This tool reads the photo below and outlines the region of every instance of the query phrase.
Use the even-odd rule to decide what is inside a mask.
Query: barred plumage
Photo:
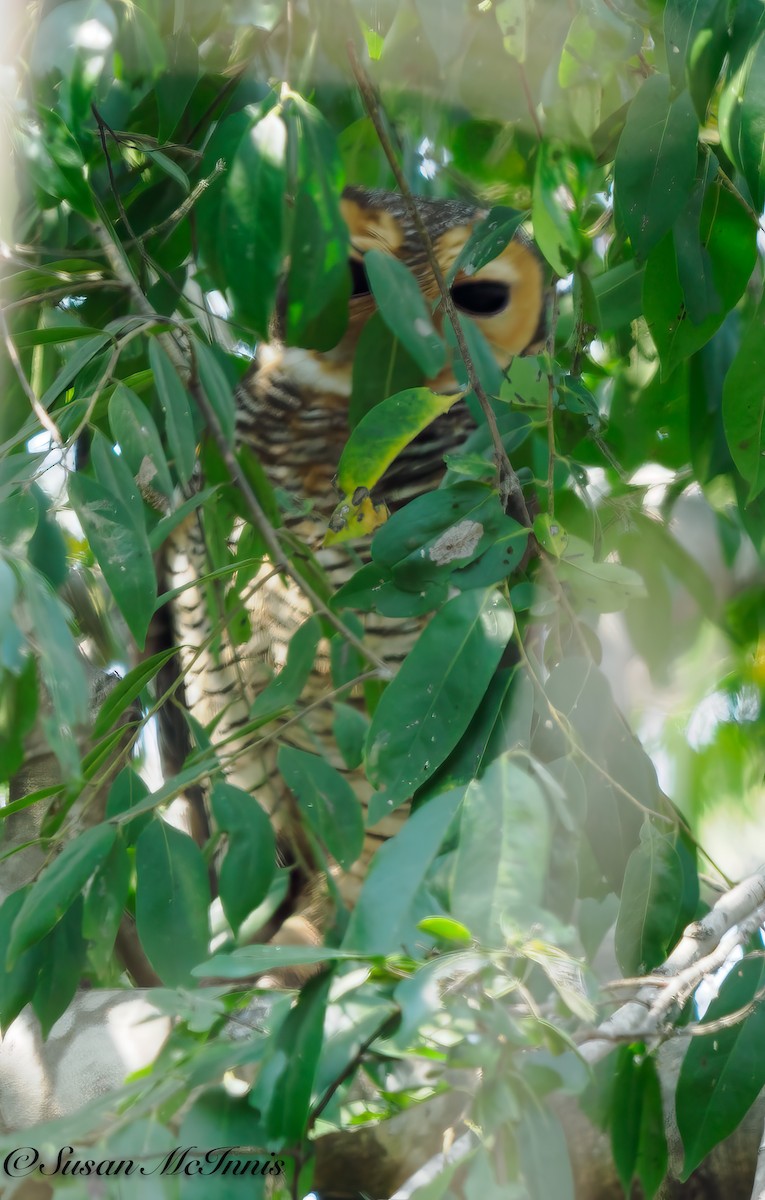
[[[316,665],[301,696],[302,717],[240,738],[256,696],[283,665],[290,640],[312,609],[299,587],[264,565],[251,585],[247,605],[252,633],[246,645],[237,645],[223,632],[217,654],[209,648],[215,622],[199,579],[209,571],[203,530],[194,519],[181,527],[171,540],[166,561],[169,588],[186,588],[173,603],[173,622],[185,677],[186,701],[193,715],[205,725],[215,720],[213,735],[230,782],[250,793],[272,816],[286,858],[297,864],[306,896],[317,870],[309,840],[302,835],[298,807],[276,769],[277,739],[263,740],[264,733],[278,732],[280,741],[320,753],[348,775],[364,808],[372,791],[360,768],[348,772],[334,744],[326,643],[320,643]],[[435,299],[438,289],[402,196],[353,188],[345,191],[342,206],[351,239],[351,268],[356,284],[347,331],[334,349],[324,354],[272,344],[263,347],[240,389],[236,437],[255,451],[272,485],[310,503],[310,511],[285,519],[291,534],[302,540],[320,563],[333,590],[345,583],[364,554],[364,545],[321,547],[329,517],[338,499],[332,483],[347,434],[352,362],[361,330],[375,307],[360,265],[365,251],[373,247],[397,256],[413,270],[427,299]],[[543,326],[545,290],[541,264],[524,235],[517,235],[503,253],[468,282],[493,285],[504,302],[474,314],[500,365],[533,346]],[[473,421],[461,403],[436,422],[400,454],[375,491],[393,508],[438,485],[444,470],[443,455],[461,444]],[[418,204],[444,272],[448,272],[482,212],[462,202],[419,200]],[[364,620],[366,641],[393,670],[403,660],[424,624],[422,619],[393,620],[371,613]],[[400,809],[367,833],[363,856],[339,883],[344,902],[352,905],[378,842],[396,831],[407,814]],[[453,390],[453,378],[448,368],[429,384],[439,390]]]

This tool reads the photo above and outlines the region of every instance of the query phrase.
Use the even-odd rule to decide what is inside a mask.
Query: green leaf
[[[361,765],[363,755],[363,750],[369,724],[368,719],[357,709],[348,704],[336,701],[333,705],[334,716],[332,729],[334,737],[345,764],[350,769],[354,769]]]
[[[645,1056],[642,1065],[643,1085],[641,1119],[635,1173],[641,1185],[645,1200],[653,1200],[666,1176],[669,1162],[666,1129],[660,1082],[655,1060],[652,1056]]]
[[[348,870],[360,855],[364,839],[364,824],[360,804],[351,786],[341,773],[320,757],[289,746],[281,746],[278,752],[277,764],[290,790],[297,796],[302,813],[315,834],[343,869]]]
[[[384,399],[408,389],[418,387],[423,381],[423,372],[396,336],[388,327],[379,312],[375,312],[365,324],[358,341],[353,361],[352,386],[348,415],[349,429],[353,429],[368,412]]]
[[[324,1024],[331,974],[326,974],[309,982],[302,990],[297,1003],[287,1016],[277,1035],[274,1057],[269,1064],[271,1100],[265,1115],[265,1124],[270,1137],[277,1137],[288,1145],[297,1144],[305,1134],[314,1081],[322,1048]],[[282,1070],[274,1079],[275,1059]]]
[[[686,236],[681,229],[666,237],[651,251],[646,264],[643,293],[645,317],[661,358],[663,376],[668,376],[677,366],[701,348],[721,325],[727,313],[739,300],[751,276],[757,258],[756,230],[747,213],[730,193],[716,180],[708,189],[704,199],[698,231],[694,234],[698,265],[695,274],[687,269],[690,264],[686,248],[676,251],[677,238]],[[717,297],[717,308],[695,324],[691,314],[694,304],[688,305],[687,297],[691,291],[708,290],[710,283]],[[681,274],[678,253],[685,253],[685,268]]]
[[[368,776],[373,784],[386,790],[383,795],[374,798],[369,820],[375,820],[409,798],[441,764],[463,735],[491,680],[514,626],[511,607],[498,592],[468,591],[450,600],[432,619],[381,698],[370,727],[365,752]]]
[[[469,945],[473,939],[472,932],[462,923],[451,918],[441,917],[434,917],[421,920],[417,927],[430,936],[443,941],[454,942],[461,945]]]
[[[285,111],[291,157],[297,162],[297,184],[292,217],[289,249],[290,267],[287,285],[285,332],[287,344],[326,350],[337,344],[345,329],[348,317],[347,304],[351,288],[347,259],[348,231],[340,210],[340,199],[344,182],[342,166],[334,134],[329,124],[317,109],[293,92]]]
[[[6,635],[0,643],[6,663],[14,669],[0,671],[0,781],[4,782],[13,776],[22,766],[25,758],[25,738],[34,726],[38,710],[38,688],[37,663],[31,654],[24,663],[21,657],[22,636],[16,625],[11,625],[13,632]]]
[[[87,882],[109,853],[116,838],[116,829],[109,824],[100,824],[79,834],[44,870],[29,892],[14,922],[8,952],[8,963],[12,967],[19,955],[39,941],[60,921],[82,891]]]
[[[500,254],[510,242],[528,215],[503,205],[492,207],[483,220],[477,223],[448,273],[446,282],[451,284],[459,271],[471,277]]]
[[[28,544],[27,553],[30,564],[39,571],[55,590],[59,589],[67,578],[68,570],[66,541],[56,518],[50,499],[37,484],[33,484],[30,493],[36,504],[38,512],[38,519],[35,531]]]
[[[230,953],[220,953],[199,964],[191,973],[197,977],[218,977],[231,980],[245,979],[273,971],[338,961],[363,961],[379,958],[381,952],[354,951],[351,947],[341,949],[319,946],[264,945],[242,947]]]
[[[177,183],[185,194],[189,194],[190,186],[188,177],[185,171],[167,155],[157,150],[146,147],[143,152],[161,171]]]
[[[97,971],[106,973],[111,965],[115,942],[129,893],[132,865],[125,842],[122,837],[117,837],[109,854],[96,870],[85,898],[82,922],[82,935],[90,942],[89,957]]]
[[[86,945],[81,932],[83,906],[82,897],[77,895],[68,910],[50,931],[41,945],[41,965],[32,1002],[33,1008],[40,1025],[43,1038],[47,1038],[53,1026],[66,1011],[74,997],[86,966]]]
[[[561,557],[555,565],[556,574],[562,579],[580,604],[591,606],[598,612],[613,612],[622,610],[631,600],[645,598],[646,588],[641,576],[634,570],[615,562],[595,562],[592,547],[582,539],[567,534]]]
[[[111,786],[107,799],[105,814],[107,818],[113,818],[129,811],[149,795],[148,787],[136,772],[127,766],[117,776]],[[144,818],[121,825],[120,832],[126,843],[131,846],[152,818],[147,814]]]
[[[180,483],[187,484],[192,475],[196,460],[196,439],[191,408],[186,390],[169,358],[156,339],[152,337],[149,341],[149,358],[161,406],[163,410],[167,437]]]
[[[150,549],[145,534],[141,535],[125,505],[97,482],[82,475],[73,475],[69,482],[69,495],[96,558],[117,604],[139,648],[143,649],[156,598],[156,577]]]
[[[188,985],[193,967],[204,959],[208,951],[208,928],[209,884],[205,862],[201,852],[191,838],[157,817],[147,825],[136,842],[136,926],[143,949],[162,982],[171,987]]]
[[[281,670],[256,698],[251,709],[251,718],[263,718],[272,716],[286,708],[294,707],[309,677],[314,663],[321,630],[319,619],[314,616],[304,621],[290,639],[285,663]]]
[[[735,465],[749,486],[746,504],[751,504],[765,489],[765,354],[765,304],[761,304],[743,335],[736,355],[726,375],[723,386],[722,413],[726,439]]]
[[[19,955],[12,966],[8,966],[8,952],[13,925],[33,884],[6,896],[0,907],[0,1028],[5,1032],[34,994],[37,979],[42,963],[42,951],[39,943]]]
[[[584,316],[602,331],[618,330],[627,326],[642,313],[643,270],[635,260],[629,260],[606,271],[601,275],[589,280],[591,296],[584,292]]]
[[[586,247],[586,240],[580,231],[577,212],[579,195],[581,188],[579,164],[561,142],[545,139],[540,144],[537,156],[532,209],[532,217],[535,238],[546,259],[560,277],[566,277],[584,254]]]
[[[502,948],[505,944],[505,922],[525,927],[539,919],[549,865],[550,823],[548,808],[539,785],[507,755],[490,764],[482,779],[472,781],[467,787],[460,815],[460,829],[451,885],[451,910],[483,945]]]
[[[128,463],[100,430],[94,430],[90,450],[92,463],[97,481],[114,497],[120,501],[130,516],[131,523],[140,537],[145,535],[146,527],[146,519],[143,501]]]
[[[39,653],[39,669],[47,691],[51,699],[56,719],[59,724],[61,736],[71,742],[71,729],[86,721],[88,708],[88,688],[83,662],[69,628],[69,611],[41,575],[27,568],[23,573],[24,593]]]
[[[398,587],[418,592],[424,585],[447,577],[457,568],[466,566],[490,548],[500,536],[522,534],[521,526],[503,513],[497,493],[490,487],[480,483],[465,482],[420,495],[394,515],[375,535],[372,545],[372,557],[375,562],[391,570],[393,582]]]
[[[214,784],[210,797],[210,805],[217,827],[227,834],[227,849],[219,870],[219,891],[226,918],[236,934],[242,923],[266,897],[272,882],[276,865],[276,846],[273,828],[267,815],[254,797],[231,785],[218,781]]]
[[[382,844],[374,856],[358,900],[352,913],[343,943],[343,949],[378,955],[400,952],[401,946],[417,940],[417,924],[434,907],[431,899],[425,912],[417,911],[417,898],[430,867],[437,855],[465,793],[465,787],[461,786],[431,798],[412,813],[396,835]]]
[[[525,1107],[517,1129],[519,1156],[524,1179],[530,1200],[548,1200],[553,1196],[558,1200],[574,1200],[574,1182],[566,1139],[560,1122],[555,1114],[544,1106]]]
[[[225,291],[243,317],[261,337],[267,338],[277,284],[283,263],[282,206],[286,183],[285,162],[286,130],[280,115],[273,108],[254,123],[247,112],[238,112],[220,122],[207,146],[201,172],[209,176],[219,160],[225,163],[227,172],[207,189],[197,206],[201,241],[204,254],[219,287]]]
[[[698,124],[689,95],[686,91],[671,100],[669,79],[661,75],[654,75],[645,81],[631,105],[617,151],[614,169],[614,184],[616,196],[616,210],[638,258],[644,258],[671,228],[692,191],[696,168]]]
[[[233,389],[213,348],[193,337],[193,344],[200,381],[210,404],[216,413],[223,432],[229,444],[233,444],[236,418],[236,402]]]
[[[263,1200],[270,1168],[278,1175],[277,1159],[262,1147],[266,1139],[247,1096],[233,1096],[224,1085],[206,1087],[184,1111],[177,1136],[181,1147],[194,1147],[190,1155],[183,1161],[183,1152],[179,1147],[172,1160],[173,1166],[161,1173],[175,1174],[175,1163],[179,1163],[180,1193],[182,1200],[198,1200],[203,1194],[206,1200],[239,1200],[242,1190],[241,1177],[247,1177],[247,1200]],[[184,1177],[185,1169],[194,1174]],[[203,1178],[195,1177],[198,1170]]]
[[[179,652],[175,647],[170,647],[151,656],[140,663],[115,684],[102,703],[93,727],[93,735],[97,738],[106,733],[120,716],[124,714],[132,703],[141,693],[150,681],[154,679],[164,665]]]
[[[390,569],[372,562],[362,566],[332,598],[331,607],[336,611],[346,607],[362,611],[374,610],[388,617],[399,617],[420,616],[435,609],[446,599],[448,584],[444,578],[425,583],[416,591],[404,591],[395,585]]]
[[[627,863],[615,936],[615,951],[620,968],[626,976],[636,976],[648,973],[665,960],[676,925],[683,885],[682,867],[671,837],[661,832],[651,822],[646,822],[641,831],[640,845],[631,855]]]
[[[723,148],[744,176],[751,192],[755,207],[760,211],[765,203],[765,32],[748,46],[742,61],[736,70],[731,73],[720,98],[719,125]]]
[[[381,251],[371,250],[364,255],[364,265],[378,308],[383,319],[423,372],[427,379],[435,377],[445,365],[446,355],[444,344],[435,329],[432,318],[419,286],[413,275],[401,261]]]
[[[351,496],[359,488],[372,489],[401,451],[407,445],[442,413],[446,412],[459,400],[458,396],[435,393],[426,388],[412,388],[384,400],[364,416],[351,434],[340,458],[337,475],[338,485],[347,496]]]
[[[53,381],[48,387],[40,399],[40,405],[47,411],[60,394],[69,388],[74,381],[102,348],[115,340],[110,334],[103,333],[84,341],[68,359]]]
[[[761,1002],[760,994],[765,983],[765,962],[759,954],[736,963],[721,985],[719,995],[711,1003],[702,1023],[712,1023],[749,1006],[758,998],[747,1016],[704,1036],[694,1036],[690,1041],[681,1068],[676,1091],[676,1115],[685,1154],[681,1179],[686,1179],[703,1160],[712,1148],[737,1128],[765,1084],[765,1061],[761,1052],[765,1030],[765,1006]]]

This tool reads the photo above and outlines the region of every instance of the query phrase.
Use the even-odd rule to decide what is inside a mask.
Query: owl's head
[[[514,355],[538,350],[544,337],[546,286],[543,262],[531,242],[520,230],[500,254],[473,275],[458,272],[451,284],[451,295],[459,312],[475,322],[489,344],[499,365],[504,368]],[[364,266],[364,254],[373,248],[396,257],[412,271],[431,309],[440,293],[405,199],[398,193],[349,187],[342,193],[341,210],[349,231],[352,290],[348,331],[330,357],[337,361],[352,355],[362,328],[376,307]],[[485,211],[465,202],[417,198],[415,202],[429,234],[443,275],[447,276],[475,227],[487,215]],[[448,367],[435,379],[427,381],[437,390],[448,390],[454,386],[452,370]],[[436,304],[433,319],[440,332],[445,318],[441,306]]]

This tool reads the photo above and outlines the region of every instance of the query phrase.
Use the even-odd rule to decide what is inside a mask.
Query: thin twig
[[[444,312],[454,331],[455,339],[471,385],[486,420],[494,447],[499,483],[499,490],[505,511],[529,529],[532,524],[518,477],[512,466],[503,443],[492,406],[477,374],[451,294],[444,277],[429,234],[400,165],[385,124],[382,108],[369,78],[359,59],[354,44],[348,41],[347,52],[364,106],[373,125],[419,236],[440,294]]]
[[[8,325],[4,309],[0,306],[0,330],[11,363],[21,386],[30,403],[33,412],[42,426],[50,435],[56,447],[63,448],[64,442],[55,422],[41,404],[26,376]]]
[[[306,1134],[310,1133],[320,1115],[324,1111],[334,1095],[343,1082],[352,1076],[362,1061],[364,1056],[378,1037],[380,1036],[395,1014],[388,1013],[373,1032],[361,1044],[359,1048],[336,1078],[328,1085],[322,1097],[312,1110],[309,1116],[306,1129]]]
[[[518,69],[522,87],[527,106],[536,134],[538,141],[543,141],[543,131],[537,114],[525,69],[523,63],[519,62]]]
[[[548,390],[546,415],[548,458],[548,466],[546,487],[547,493],[547,511],[550,519],[554,519],[554,502],[555,498],[554,481],[554,472],[556,457],[554,418],[554,407],[555,385],[552,362],[557,324],[559,300],[557,289],[553,279],[553,297],[550,329],[547,340],[547,372]]]

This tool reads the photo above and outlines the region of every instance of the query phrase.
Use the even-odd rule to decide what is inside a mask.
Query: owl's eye
[[[351,275],[352,285],[351,298],[366,296],[371,293],[371,289],[365,268],[362,260],[351,257],[348,261]]]
[[[487,317],[497,315],[506,308],[510,298],[510,286],[499,281],[485,280],[472,280],[453,285],[451,292],[456,307],[465,314],[478,317]]]

